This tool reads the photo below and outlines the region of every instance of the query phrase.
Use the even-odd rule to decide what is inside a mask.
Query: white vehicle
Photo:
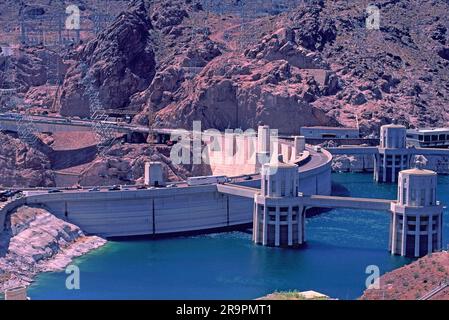
[[[321,152],[322,150],[323,149],[319,146],[314,146],[313,148],[315,152]]]
[[[222,184],[228,182],[228,178],[225,176],[200,176],[198,177],[192,177],[187,179],[187,184],[190,186],[206,185],[211,184]]]

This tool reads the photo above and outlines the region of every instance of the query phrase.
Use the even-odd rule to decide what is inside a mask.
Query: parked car
[[[95,187],[90,189],[89,188],[88,192],[96,192],[100,191],[100,188],[99,187]]]
[[[121,190],[120,186],[116,185],[113,186],[109,188],[108,187],[108,191],[117,191]]]
[[[12,197],[16,195],[17,194],[22,192],[22,190],[7,190],[3,192],[2,192],[1,196],[10,197]]]
[[[48,193],[61,193],[62,191],[58,189],[52,189],[48,190]]]

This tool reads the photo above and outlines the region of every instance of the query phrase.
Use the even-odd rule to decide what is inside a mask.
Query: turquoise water
[[[29,295],[32,299],[253,299],[278,290],[315,290],[340,299],[354,299],[361,295],[365,287],[365,270],[368,265],[378,265],[382,274],[411,261],[404,258],[392,256],[387,252],[389,219],[387,213],[355,210],[335,209],[308,218],[306,228],[307,245],[301,249],[281,249],[258,246],[251,243],[251,232],[234,232],[156,240],[142,240],[112,241],[102,248],[75,260],[80,269],[80,290],[67,290],[65,286],[66,274],[62,272],[41,274],[30,288]],[[395,199],[397,186],[373,183],[371,174],[333,174],[334,194]],[[449,177],[439,177],[439,199],[449,204]],[[444,245],[448,244],[449,224],[444,223]],[[445,219],[449,213],[445,210]]]

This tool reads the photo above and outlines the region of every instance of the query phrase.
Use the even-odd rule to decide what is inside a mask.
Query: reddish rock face
[[[65,116],[79,116],[86,117],[90,116],[90,107],[93,98],[88,95],[93,92],[99,105],[106,109],[122,108],[128,105],[130,97],[135,93],[143,90],[148,87],[155,74],[155,63],[153,50],[149,42],[149,31],[152,27],[147,6],[143,1],[134,1],[130,8],[119,16],[112,25],[105,30],[95,39],[87,43],[79,52],[79,61],[68,70],[59,98],[60,113]],[[91,86],[90,92],[87,86]]]
[[[447,120],[448,88],[446,84],[449,80],[447,55],[448,29],[444,13],[449,9],[447,3],[427,1],[422,2],[382,1],[378,3],[382,21],[380,30],[368,30],[365,25],[367,0],[354,4],[343,1],[314,1],[293,7],[288,13],[246,21],[243,27],[239,15],[208,12],[197,3],[177,0],[152,3],[142,0],[136,1],[108,28],[96,38],[78,50],[76,62],[67,74],[58,100],[62,114],[88,116],[91,102],[86,95],[86,83],[92,83],[101,104],[113,108],[126,108],[144,112],[133,119],[136,123],[147,124],[148,109],[152,110],[156,126],[190,127],[193,120],[202,120],[204,127],[223,129],[230,127],[253,128],[262,122],[278,127],[283,133],[297,133],[301,125],[339,125],[354,126],[358,117],[362,133],[374,133],[380,125],[394,121],[414,126],[443,125]],[[417,14],[420,18],[420,24],[413,23]]]
[[[448,1],[420,0],[377,1],[381,16],[380,30],[367,30],[365,21],[370,0],[350,1],[315,0],[292,7],[290,12],[253,19],[243,19],[239,14],[242,8],[230,12],[208,11],[195,1],[175,0],[135,0],[105,29],[92,40],[77,47],[69,47],[58,55],[38,46],[21,48],[20,55],[6,58],[0,55],[0,80],[5,88],[21,87],[20,95],[33,109],[18,106],[17,110],[38,112],[55,107],[62,115],[88,117],[93,104],[108,109],[128,109],[139,112],[132,122],[147,125],[150,119],[155,127],[175,127],[190,128],[194,120],[201,120],[203,128],[254,128],[261,123],[267,124],[287,134],[297,133],[302,125],[334,125],[355,126],[358,122],[362,134],[377,133],[380,125],[395,122],[412,127],[439,126],[447,125],[449,100],[448,22],[446,14],[449,10]],[[24,7],[16,1],[7,1],[6,5],[19,13],[45,15],[56,9],[34,10],[33,0]],[[64,80],[60,87],[51,82],[56,69]],[[123,178],[121,171],[114,166],[108,171],[113,178]],[[15,79],[5,70],[6,61],[15,68]],[[82,6],[87,11],[92,11],[92,0],[85,0]],[[48,61],[55,61],[58,68],[50,65]]]
[[[208,64],[200,74],[190,83],[184,83],[179,91],[178,95],[174,95],[172,103],[158,113],[158,119],[167,126],[190,127],[194,120],[201,120],[203,128],[217,128],[223,130],[227,128],[255,128],[259,124],[263,123],[279,129],[281,133],[296,133],[301,125],[318,125],[323,124],[336,125],[335,121],[320,110],[308,103],[315,98],[315,94],[322,95],[325,88],[321,88],[314,82],[307,83],[309,74],[305,71],[293,66],[284,60],[276,60],[272,62],[264,61],[255,62],[250,59],[223,56]],[[309,101],[307,94],[311,96]]]
[[[190,174],[184,167],[173,165],[170,159],[157,150],[152,149],[146,145],[140,145],[127,144],[123,145],[117,145],[113,147],[104,155],[95,159],[79,176],[79,184],[83,186],[92,186],[118,184],[143,184],[144,168],[145,161],[160,161],[163,165],[165,178],[168,181],[178,181],[183,180]]]
[[[57,93],[48,92],[49,98],[37,98],[47,104],[56,97],[56,105],[63,115],[88,116],[91,100],[86,92],[86,84],[91,85],[99,104],[108,108],[127,108],[144,112],[133,120],[138,123],[147,123],[146,112],[148,108],[159,115],[156,125],[189,126],[193,117],[219,129],[237,125],[245,127],[276,118],[290,122],[297,121],[296,111],[305,112],[296,126],[288,124],[284,132],[294,131],[302,124],[337,124],[354,126],[357,116],[363,133],[373,133],[382,124],[394,121],[412,126],[431,126],[444,125],[447,121],[449,67],[448,54],[448,24],[445,14],[449,9],[446,1],[378,1],[381,18],[380,30],[367,30],[365,25],[366,9],[371,2],[367,0],[357,2],[316,0],[294,6],[289,12],[247,21],[242,26],[242,20],[235,11],[222,14],[207,11],[194,1],[168,0],[155,3],[147,0],[136,0],[107,28],[90,42],[69,50],[61,67],[64,84]],[[24,49],[20,60],[12,61],[17,67],[17,81],[24,91],[33,90],[33,98],[36,93],[35,88],[48,85],[48,65],[42,61],[55,54],[37,47]],[[41,10],[31,3],[23,8],[8,0],[7,5],[17,7],[17,12],[42,16],[52,9]],[[276,63],[283,63],[291,71],[278,78]],[[245,74],[236,75],[234,68],[245,66],[252,79],[244,79]],[[301,89],[291,92],[291,84],[298,84],[298,74],[303,77]],[[221,70],[225,67],[232,70],[231,78]],[[90,10],[90,1],[84,1],[83,10]],[[0,67],[0,76],[8,82],[13,81],[4,75]],[[64,70],[66,63],[71,64],[69,71]],[[237,116],[236,108],[244,111]],[[223,98],[219,102],[215,99],[218,95]],[[304,76],[307,70],[311,78]]]
[[[441,252],[433,253],[417,260],[407,265],[382,275],[379,280],[379,288],[369,288],[365,290],[363,294],[359,299],[364,300],[417,300],[425,296],[433,290],[446,283],[449,273],[449,254],[445,251]],[[448,300],[449,296],[449,289],[447,288],[433,295],[429,300]]]
[[[0,150],[0,185],[3,187],[33,187],[37,186],[46,187],[54,186],[54,178],[48,157],[43,153],[35,148],[24,143],[17,139],[5,134],[0,133],[0,144],[2,147]]]

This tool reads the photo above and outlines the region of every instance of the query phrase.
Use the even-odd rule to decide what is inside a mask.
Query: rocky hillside
[[[439,252],[423,257],[412,263],[381,276],[379,289],[371,288],[365,291],[360,299],[365,300],[417,300],[447,281],[449,274],[449,254],[446,252]],[[447,288],[435,295],[430,299],[437,300],[449,300],[449,289]]]
[[[447,121],[449,71],[448,22],[445,15],[449,8],[449,4],[443,0],[429,1],[382,0],[377,2],[381,15],[381,30],[369,30],[365,28],[366,9],[370,1],[360,0],[355,2],[315,0],[295,7],[283,14],[242,21],[236,14],[221,15],[204,7],[196,1],[160,1],[154,4],[141,0],[133,1],[129,9],[107,30],[81,50],[81,61],[88,60],[87,64],[102,95],[110,94],[110,98],[100,98],[114,108],[149,109],[156,115],[155,121],[158,126],[189,127],[193,120],[202,120],[204,126],[222,129],[229,127],[253,127],[262,122],[279,128],[286,133],[297,132],[300,125],[342,125],[355,126],[357,116],[365,133],[373,132],[382,124],[394,121],[413,126],[444,125]],[[60,99],[61,112],[68,114],[84,113],[83,109],[73,106],[73,99]],[[69,74],[64,81],[67,93],[80,82]],[[132,51],[120,50],[120,34],[127,35]],[[135,57],[143,61],[146,77],[136,73]],[[148,121],[146,112],[134,120],[141,123]],[[102,53],[111,46],[107,57],[103,59]],[[119,97],[114,94],[120,86]],[[99,76],[106,73],[112,76]]]
[[[39,273],[60,270],[68,265],[71,260],[105,244],[107,240],[94,236],[85,236],[78,227],[57,218],[45,210],[37,208],[21,207],[11,214],[8,220],[6,230],[0,234],[0,293],[7,289],[30,284],[34,276]]]
[[[449,42],[449,22],[443,15],[449,8],[448,1],[395,1],[376,1],[380,11],[380,30],[368,30],[364,28],[366,15],[363,10],[372,2],[368,1],[345,2],[341,1],[321,1],[318,7],[306,9],[296,17],[305,22],[308,30],[312,31],[306,39],[328,39],[325,43],[310,43],[305,46],[314,46],[328,63],[339,79],[342,88],[335,96],[317,100],[313,105],[323,110],[329,110],[326,114],[332,114],[343,124],[351,124],[355,115],[359,116],[362,127],[368,130],[376,129],[379,125],[393,121],[412,126],[434,126],[447,124],[449,103],[449,62],[447,53]],[[319,32],[327,25],[333,26],[332,36],[319,37]]]
[[[78,182],[82,186],[92,186],[122,184],[143,184],[144,170],[145,161],[158,161],[162,163],[166,181],[179,181],[190,175],[188,168],[186,168],[172,164],[171,160],[161,152],[152,148],[147,145],[126,144],[124,145],[115,145],[105,154],[94,159],[81,173]]]
[[[58,103],[61,115],[68,116],[76,115],[86,117],[90,116],[92,107],[107,109],[119,109],[129,105],[129,98],[135,93],[147,88],[154,76],[155,70],[155,63],[154,54],[149,41],[148,33],[152,27],[147,10],[147,4],[142,1],[134,1],[128,10],[119,15],[113,23],[94,39],[78,49],[77,61],[68,71],[64,81]]]
[[[0,5],[0,89],[7,89],[12,88],[17,90],[16,96],[19,100],[13,99],[0,95],[2,109],[13,109],[25,111],[24,103],[27,111],[31,111],[35,107],[41,112],[45,109],[52,109],[58,94],[58,84],[63,81],[68,68],[74,63],[73,59],[76,55],[76,47],[69,41],[63,46],[56,44],[60,36],[67,41],[74,34],[68,34],[64,29],[65,20],[70,16],[66,13],[66,7],[75,4],[79,7],[81,27],[86,31],[81,31],[80,40],[85,41],[95,37],[95,28],[94,15],[102,14],[105,18],[112,19],[126,7],[127,0],[99,1],[91,0],[69,1],[42,0],[20,1],[4,0]],[[62,34],[58,34],[58,27],[62,21]],[[23,23],[26,32],[22,33],[21,24]],[[101,23],[106,26],[106,21]]]
[[[37,148],[31,146],[12,136],[6,134],[0,133],[0,144],[3,148],[0,148],[0,186],[9,187],[33,187],[40,186],[45,187],[54,186],[54,177],[52,172],[49,158]]]
[[[91,12],[106,12],[112,8],[118,12],[114,21],[97,34],[84,35],[82,43],[67,46],[57,52],[45,45],[19,45],[18,17],[50,17],[66,7],[66,1],[52,7],[40,0],[32,0],[26,4],[9,1],[0,3],[0,21],[9,21],[0,31],[3,37],[12,34],[19,53],[12,56],[0,55],[0,88],[19,88],[19,93],[14,97],[0,96],[1,107],[8,110],[14,109],[27,113],[57,112],[65,116],[90,117],[96,109],[131,110],[138,113],[132,121],[139,124],[160,127],[191,128],[193,120],[201,120],[203,128],[253,128],[262,123],[271,125],[286,134],[297,133],[302,125],[328,125],[355,126],[358,122],[363,134],[377,133],[380,125],[392,122],[402,123],[410,127],[439,126],[447,125],[449,100],[449,22],[445,14],[449,11],[449,2],[442,0],[378,0],[376,4],[380,10],[380,30],[366,29],[368,0],[326,0],[298,1],[287,10],[251,5],[252,1],[224,1],[210,6],[210,1],[192,0],[139,0],[111,2],[110,6],[95,8],[97,2],[88,0],[73,1],[82,9],[82,21]],[[116,181],[134,176],[136,171],[121,173],[123,166],[107,159],[97,160],[103,163],[92,166],[96,173],[112,172]]]

